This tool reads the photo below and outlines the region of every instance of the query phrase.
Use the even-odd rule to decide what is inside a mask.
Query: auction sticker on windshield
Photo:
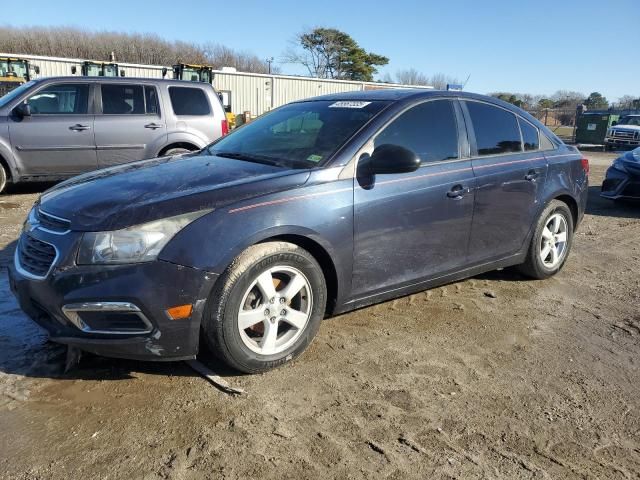
[[[372,102],[362,101],[339,101],[329,105],[329,108],[354,108],[356,109],[363,108],[370,104]]]

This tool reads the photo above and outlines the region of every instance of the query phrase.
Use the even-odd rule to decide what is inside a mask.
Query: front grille
[[[627,140],[637,138],[636,135],[637,132],[625,130],[613,130],[612,133],[612,137],[614,138],[621,139],[625,139]]]
[[[70,221],[59,217],[54,216],[45,212],[38,208],[36,211],[36,217],[40,226],[45,229],[53,232],[60,233],[65,233],[69,231],[70,227]]]
[[[615,191],[622,181],[622,179],[605,179],[602,185],[602,191]]]
[[[634,182],[629,184],[624,188],[622,194],[624,196],[632,197],[636,197],[640,198],[640,182]]]
[[[23,234],[20,239],[18,246],[18,260],[21,268],[28,273],[34,276],[44,278],[51,268],[56,257],[56,249],[51,245],[34,238],[27,234]]]

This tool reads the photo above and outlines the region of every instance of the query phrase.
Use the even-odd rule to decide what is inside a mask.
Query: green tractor
[[[0,57],[0,96],[4,95],[15,88],[29,81],[32,77],[31,72],[38,74],[40,70],[38,66],[31,65],[29,61],[25,59],[10,57]]]
[[[113,77],[124,76],[124,70],[119,70],[119,65],[115,63],[88,61],[84,61],[81,67],[81,74],[84,76],[94,76]],[[71,70],[73,75],[78,71],[74,65]]]
[[[207,65],[185,64],[180,63],[172,66],[174,79],[209,83],[212,84],[213,76],[212,67]]]

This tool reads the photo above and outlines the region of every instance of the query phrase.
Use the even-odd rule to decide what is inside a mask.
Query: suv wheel
[[[4,166],[0,164],[0,193],[4,192],[6,188],[8,178],[6,170]]]
[[[204,337],[213,352],[235,369],[248,373],[254,373],[269,370],[290,361],[305,350],[316,334],[325,311],[326,299],[326,285],[322,270],[312,255],[296,245],[285,242],[270,242],[250,247],[241,254],[222,275],[212,293],[203,320]]]
[[[557,273],[564,264],[571,248],[573,237],[573,218],[571,212],[566,204],[554,199],[544,210],[540,216],[527,254],[526,261],[519,267],[522,273],[535,279],[545,279]]]

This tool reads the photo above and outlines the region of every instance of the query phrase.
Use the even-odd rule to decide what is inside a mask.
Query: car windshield
[[[356,132],[383,109],[389,103],[382,101],[319,101],[314,101],[289,104],[259,118],[211,145],[207,150],[211,154],[226,157],[284,166],[291,168],[312,168],[323,164]]]
[[[11,91],[5,95],[0,98],[0,108],[2,108],[18,97],[24,92],[33,86],[35,82],[34,81],[30,81]]]
[[[640,116],[629,116],[627,117],[623,117],[618,123],[618,125],[625,125],[640,126]]]

